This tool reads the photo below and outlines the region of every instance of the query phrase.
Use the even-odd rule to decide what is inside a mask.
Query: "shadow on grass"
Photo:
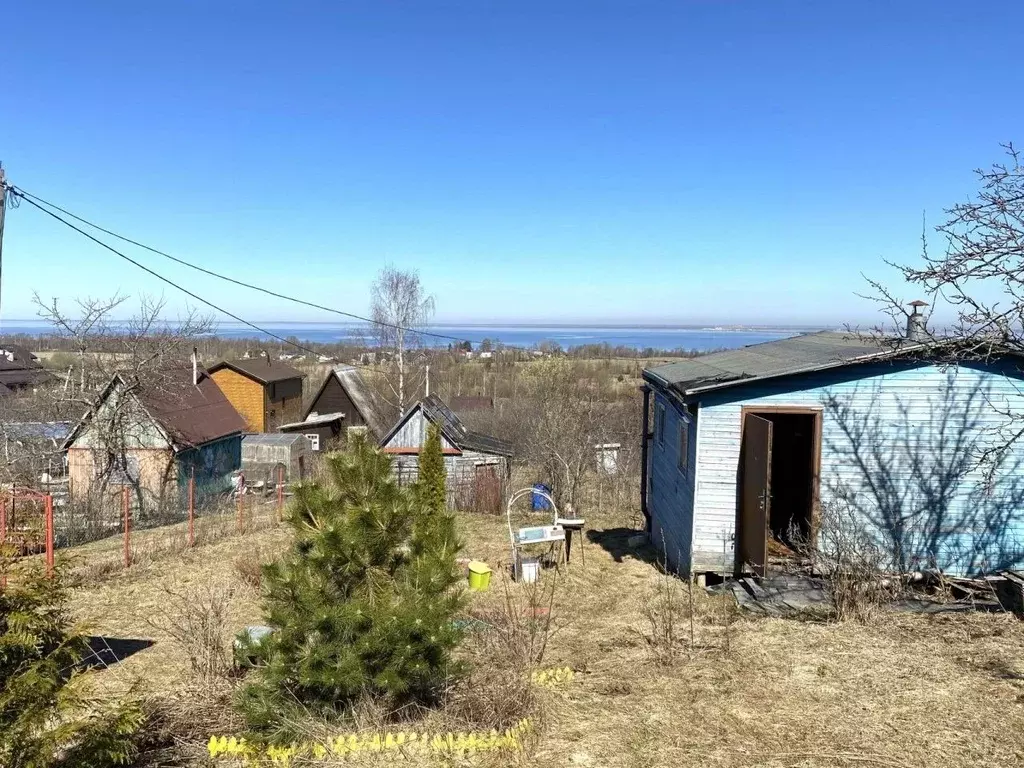
[[[82,659],[79,665],[80,669],[104,669],[122,661],[131,656],[154,645],[153,640],[126,638],[118,638],[99,636],[88,636],[87,641],[89,650]]]
[[[589,542],[599,546],[609,553],[617,563],[622,563],[627,556],[645,563],[654,564],[658,562],[657,551],[648,543],[631,546],[629,542],[630,538],[644,533],[633,528],[621,527],[605,529],[591,529],[586,532],[586,537]]]

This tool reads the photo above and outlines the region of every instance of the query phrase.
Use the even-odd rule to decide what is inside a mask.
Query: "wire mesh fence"
[[[162,556],[270,528],[282,522],[287,491],[282,478],[278,483],[269,485],[266,492],[248,493],[197,494],[191,480],[178,492],[155,498],[127,485],[111,486],[77,499],[65,493],[50,494],[30,489],[7,488],[0,492],[0,554],[5,562],[0,577],[14,578],[19,571],[18,561],[39,556],[44,557],[48,570],[52,572],[55,555],[65,554],[76,574],[88,579],[151,561]]]

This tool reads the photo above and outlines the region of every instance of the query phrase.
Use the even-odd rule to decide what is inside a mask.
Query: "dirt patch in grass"
[[[554,628],[541,667],[571,666],[577,673],[571,683],[538,693],[543,714],[529,761],[534,766],[802,766],[1004,766],[1024,762],[1024,624],[1003,613],[926,616],[886,613],[871,624],[829,624],[728,615],[723,599],[693,590],[694,647],[690,647],[689,606],[684,607],[679,652],[673,664],[660,663],[650,649],[645,605],[657,596],[661,575],[647,552],[615,554],[587,540],[584,566],[576,540],[571,567],[543,573],[543,580],[558,579],[550,620]],[[188,660],[168,637],[157,637],[146,618],[161,610],[161,584],[235,579],[239,586],[229,614],[233,629],[261,622],[258,596],[238,576],[235,561],[256,550],[270,557],[288,547],[289,534],[281,528],[233,538],[136,567],[102,583],[74,590],[75,613],[97,634],[153,639],[157,643],[103,674],[121,682],[138,678],[147,693],[180,691]],[[467,558],[486,560],[495,570],[491,591],[471,595],[471,612],[482,617],[501,608],[507,587],[522,602],[526,585],[503,584],[511,559],[504,518],[462,515]],[[621,519],[591,522],[592,528],[620,528]]]

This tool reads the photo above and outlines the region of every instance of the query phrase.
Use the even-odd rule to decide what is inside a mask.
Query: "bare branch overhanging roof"
[[[720,352],[692,359],[646,369],[643,378],[654,383],[670,387],[685,395],[708,391],[740,383],[837,367],[884,357],[889,357],[924,347],[920,343],[897,346],[847,332],[833,331],[821,331]]]
[[[182,368],[162,371],[153,380],[132,390],[133,394],[149,416],[157,423],[170,440],[175,451],[195,447],[243,432],[246,424],[217,385],[205,372],[201,372],[198,386],[192,383],[193,370]],[[64,447],[70,447],[80,432],[95,415],[97,410],[117,386],[129,388],[122,374],[115,374],[99,396],[95,404],[80,420],[65,440]]]

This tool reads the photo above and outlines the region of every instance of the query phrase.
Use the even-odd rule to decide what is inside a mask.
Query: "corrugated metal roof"
[[[306,374],[282,362],[263,357],[226,361],[220,361],[208,369],[212,373],[226,367],[264,384],[296,378],[303,378]]]
[[[66,439],[74,427],[74,422],[12,422],[3,425],[2,430],[8,437],[16,439],[45,439],[62,441]]]
[[[846,332],[823,331],[748,346],[646,369],[643,374],[646,379],[668,385],[685,394],[728,386],[744,381],[776,377],[840,366],[879,356],[893,355],[897,350],[890,346]],[[898,351],[907,352],[912,347],[904,346]]]
[[[437,425],[446,439],[460,450],[470,450],[505,456],[511,456],[513,452],[509,444],[497,438],[468,430],[456,414],[437,395],[431,394],[423,398],[414,408],[409,410],[385,436],[380,442],[384,446],[391,438],[413,414],[417,408],[421,408],[425,417],[431,422]]]
[[[421,402],[425,414],[429,420],[438,424],[449,440],[460,448],[503,455],[512,455],[511,446],[497,438],[468,430],[456,414],[436,395],[431,394],[425,397]]]

